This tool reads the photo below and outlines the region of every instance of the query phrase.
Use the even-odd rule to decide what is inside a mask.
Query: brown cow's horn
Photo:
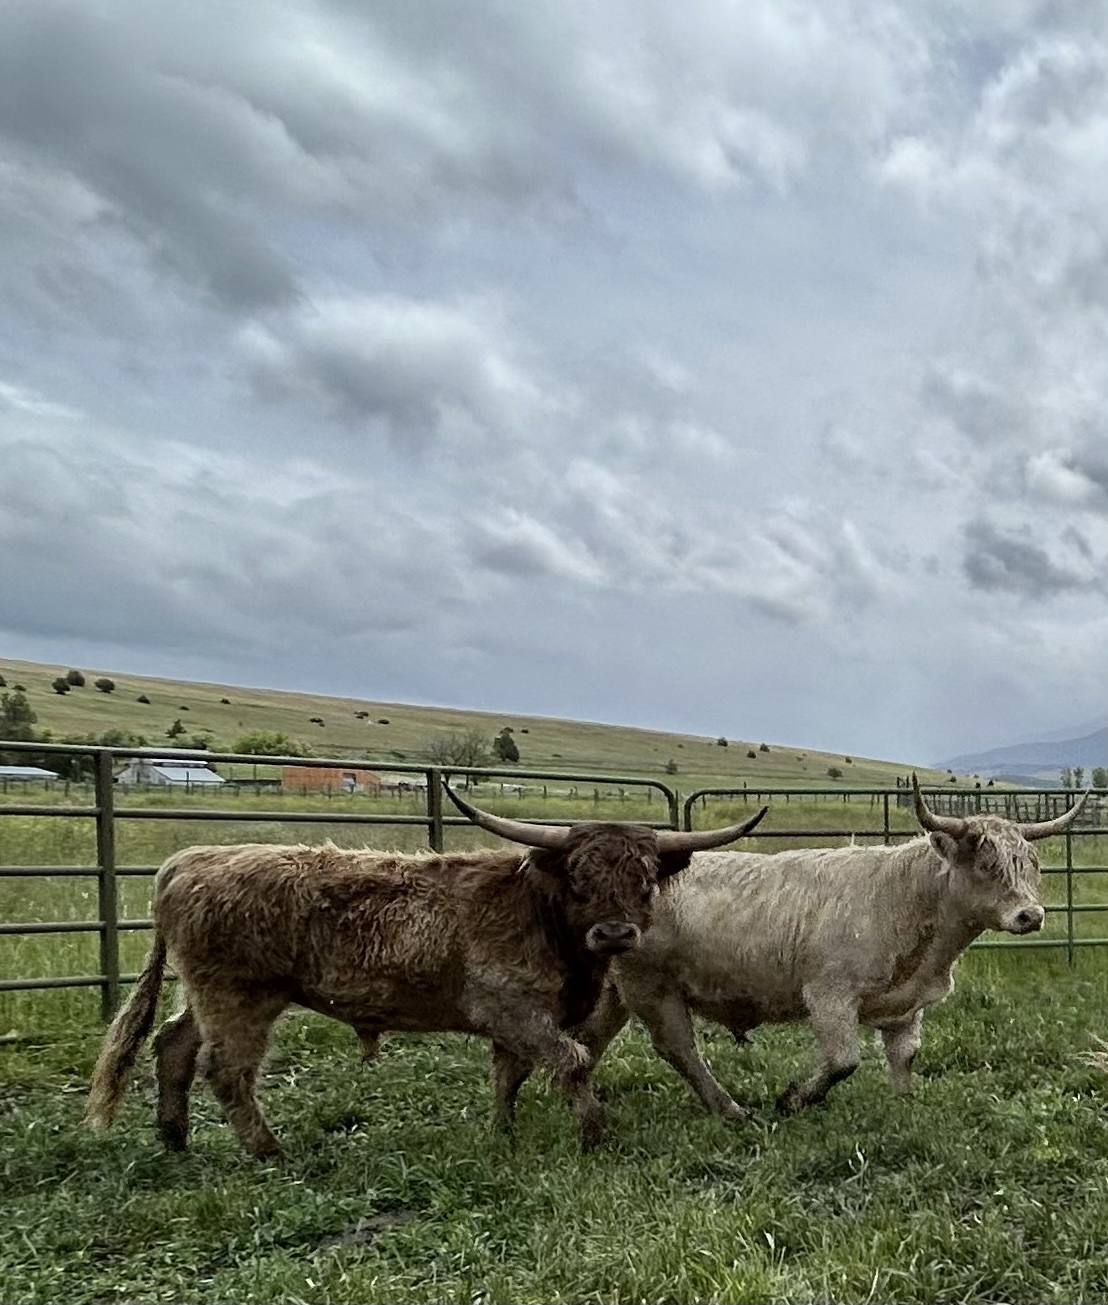
[[[471,805],[456,794],[444,779],[443,787],[452,801],[473,823],[501,837],[526,846],[556,850],[563,848],[569,832],[569,826],[548,826],[504,818],[481,810]]]
[[[964,818],[940,816],[934,813],[928,808],[921,794],[917,776],[913,772],[912,779],[917,819],[923,829],[934,832],[942,832],[956,839],[962,839],[969,829],[968,823]]]
[[[763,806],[753,817],[739,824],[715,830],[695,831],[682,831],[658,830],[657,837],[659,851],[663,853],[692,852],[711,849],[738,840],[752,831],[767,813],[769,807]]]
[[[1084,807],[1092,790],[1088,788],[1078,801],[1068,810],[1060,816],[1048,821],[1023,824],[1018,825],[1019,830],[1024,837],[1030,841],[1040,840],[1062,832],[1070,826]]]

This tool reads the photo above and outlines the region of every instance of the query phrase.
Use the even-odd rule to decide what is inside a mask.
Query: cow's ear
[[[523,858],[524,864],[528,863],[537,870],[560,877],[565,877],[565,858],[562,852],[539,848],[531,848]]]
[[[680,851],[670,852],[660,853],[657,874],[657,878],[660,882],[678,873],[689,865],[692,855],[690,851]]]
[[[982,836],[979,830],[971,829],[960,838],[939,832],[932,832],[929,837],[933,847],[946,861],[953,861],[960,856],[965,861],[975,856],[980,845]]]
[[[947,862],[951,862],[956,858],[959,847],[959,842],[946,833],[938,832],[931,832],[928,837],[933,849]]]

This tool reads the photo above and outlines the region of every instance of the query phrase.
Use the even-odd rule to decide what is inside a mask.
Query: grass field
[[[292,1153],[283,1167],[262,1167],[242,1157],[205,1093],[198,1094],[192,1151],[182,1157],[162,1154],[153,1136],[151,1082],[146,1061],[114,1133],[97,1138],[80,1127],[84,1088],[98,1038],[92,1021],[67,1023],[39,1042],[0,1049],[0,1187],[5,1235],[0,1241],[0,1294],[5,1302],[538,1302],[1087,1302],[1108,1300],[1108,1148],[1102,1077],[1074,1057],[1105,1024],[1108,977],[1101,963],[1085,956],[1077,972],[1042,954],[968,956],[954,995],[929,1016],[914,1099],[893,1098],[875,1052],[821,1109],[780,1121],[768,1103],[811,1053],[803,1029],[763,1030],[745,1050],[709,1031],[704,1040],[716,1071],[758,1112],[752,1121],[732,1126],[703,1115],[685,1087],[636,1032],[625,1034],[598,1070],[615,1137],[609,1149],[582,1157],[567,1109],[542,1081],[524,1088],[515,1148],[488,1133],[487,1050],[478,1040],[394,1037],[377,1063],[360,1068],[350,1031],[313,1016],[283,1020],[263,1091],[267,1109]]]

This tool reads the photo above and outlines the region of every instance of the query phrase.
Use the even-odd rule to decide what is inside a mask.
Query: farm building
[[[281,769],[281,786],[283,790],[296,792],[379,793],[382,782],[375,773],[363,769],[332,767],[286,766]]]
[[[32,782],[46,782],[58,780],[59,776],[55,772],[41,767],[25,765],[0,765],[0,781],[12,780]]]
[[[194,787],[220,785],[224,783],[223,778],[197,759],[162,759],[134,758],[115,776],[116,784],[142,784],[156,786],[173,786]]]

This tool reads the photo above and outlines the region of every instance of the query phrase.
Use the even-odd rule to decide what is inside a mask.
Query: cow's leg
[[[609,981],[604,984],[598,1003],[586,1022],[574,1031],[576,1037],[586,1048],[590,1057],[590,1067],[595,1067],[608,1047],[630,1018],[630,1012],[624,1004],[617,987],[613,982]]]
[[[784,1113],[823,1101],[831,1087],[850,1076],[857,1067],[860,1059],[859,1030],[856,1004],[852,1002],[822,1000],[805,994],[810,1023],[821,1052],[821,1062],[815,1074],[804,1082],[791,1084],[777,1100],[777,1107]]]
[[[903,1021],[883,1026],[880,1031],[886,1058],[890,1080],[896,1093],[907,1096],[912,1090],[911,1069],[921,1043],[921,1029],[923,1012],[921,1008]]]
[[[158,1090],[157,1123],[161,1138],[168,1149],[180,1151],[187,1148],[188,1135],[189,1095],[196,1069],[197,1058],[202,1042],[201,1034],[191,1007],[186,1006],[184,1010],[164,1023],[154,1039]]]
[[[513,1124],[516,1101],[520,1090],[535,1065],[520,1059],[499,1042],[493,1043],[494,1122],[496,1127],[506,1132],[510,1132]]]
[[[521,999],[506,1001],[502,989],[498,992],[493,996],[474,995],[470,1000],[475,1026],[491,1038],[505,1060],[511,1058],[521,1066],[530,1067],[543,1064],[578,1116],[583,1149],[592,1149],[603,1140],[605,1130],[603,1112],[590,1084],[590,1058],[585,1046],[563,1034],[549,1012]]]
[[[275,1020],[288,1003],[285,995],[242,991],[195,994],[194,1005],[203,1037],[208,1080],[228,1119],[244,1147],[258,1159],[281,1155],[281,1146],[262,1114],[255,1097],[257,1074],[267,1049],[270,1031]]]
[[[655,1050],[687,1081],[710,1112],[732,1121],[747,1118],[749,1111],[737,1103],[712,1074],[696,1047],[692,1022],[687,1006],[677,993],[668,992],[636,1002],[635,1012],[643,1021],[649,1031]]]
[[[373,1027],[355,1027],[361,1050],[361,1062],[365,1064],[374,1060],[379,1053],[380,1049],[381,1033]]]

